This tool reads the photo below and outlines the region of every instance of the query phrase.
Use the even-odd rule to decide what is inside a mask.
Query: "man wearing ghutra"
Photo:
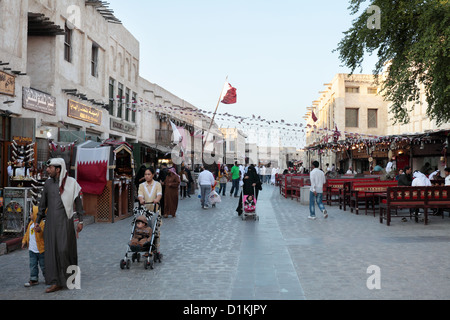
[[[50,178],[45,183],[42,193],[36,223],[37,226],[43,218],[46,220],[46,227],[44,231],[46,280],[46,284],[50,286],[46,290],[47,293],[54,292],[62,289],[67,286],[67,279],[74,273],[68,271],[68,266],[78,266],[77,245],[77,241],[78,233],[82,231],[83,227],[83,216],[84,212],[80,195],[81,188],[75,179],[68,176],[65,161],[60,158],[55,158],[48,161],[46,170]],[[76,215],[79,220],[76,232],[74,226],[74,218]],[[74,203],[75,204],[76,214],[74,211]]]

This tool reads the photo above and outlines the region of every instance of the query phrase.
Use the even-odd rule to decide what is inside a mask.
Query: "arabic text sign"
[[[97,109],[80,103],[72,100],[68,100],[68,117],[74,118],[80,120],[98,125],[101,125],[102,116],[102,112]]]
[[[40,112],[51,115],[56,115],[56,98],[47,94],[34,90],[30,88],[25,88],[24,86],[23,91],[23,108],[31,110]]]
[[[7,95],[14,96],[15,94],[15,77],[6,73],[2,71],[0,71],[0,93],[6,94]]]

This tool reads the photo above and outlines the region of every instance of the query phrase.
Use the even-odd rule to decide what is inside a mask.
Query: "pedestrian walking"
[[[178,188],[180,184],[181,180],[174,167],[173,167],[168,170],[167,178],[166,176],[164,183],[165,184],[164,201],[164,217],[166,218],[170,215],[175,218],[176,217],[176,213],[178,206]]]
[[[325,220],[328,216],[327,211],[323,204],[323,186],[326,182],[325,175],[323,171],[319,169],[319,162],[315,160],[312,164],[313,169],[310,174],[310,179],[311,183],[310,190],[310,202],[309,204],[310,214],[307,218],[314,220],[316,219],[315,210],[315,203],[316,201],[319,208],[323,213]]]
[[[44,235],[43,231],[44,231],[45,222],[41,221],[39,226],[41,231],[37,232],[35,229],[35,220],[36,222],[38,208],[34,206],[26,232],[22,240],[22,249],[28,247],[29,252],[29,256],[30,276],[29,281],[25,283],[25,287],[31,287],[39,284],[39,266],[45,279],[45,256]]]
[[[181,199],[185,199],[187,195],[187,185],[189,182],[189,178],[188,180],[187,174],[184,169],[183,167],[180,172],[180,197]]]
[[[247,196],[251,195],[254,197],[255,203],[258,199],[258,195],[262,188],[262,182],[259,177],[254,166],[250,165],[247,172],[243,178],[243,186],[242,191],[239,198],[238,206],[236,210],[239,216],[243,213],[243,196],[247,195]]]
[[[228,175],[223,166],[222,166],[219,172],[219,177],[218,175],[220,186],[219,191],[219,195],[222,194],[222,196],[225,196],[226,191],[226,187],[228,180]]]
[[[78,234],[83,230],[83,217],[84,211],[80,194],[81,188],[75,179],[68,176],[64,159],[58,158],[54,158],[47,161],[47,173],[50,178],[45,182],[41,196],[35,227],[35,232],[41,232],[40,224],[44,217],[46,222],[44,235],[45,253],[45,274],[46,284],[50,286],[46,290],[47,293],[58,291],[67,286],[67,280],[74,272],[68,272],[69,266],[78,266],[77,241]],[[78,217],[79,222],[75,233],[74,222],[74,217]],[[74,203],[76,213],[74,213]]]
[[[202,168],[200,173],[198,177],[198,182],[201,194],[201,205],[203,209],[208,209],[209,207],[209,196],[211,192],[211,190],[215,184],[215,180],[213,174],[208,170],[203,167]]]
[[[240,172],[237,160],[231,170],[232,187],[230,191],[230,196],[232,196],[234,190],[234,197],[238,197],[239,187],[240,176]]]
[[[189,165],[186,166],[183,161],[183,163],[181,165],[181,170],[184,170],[187,175],[188,179],[187,186],[187,195],[190,199],[191,189],[192,191],[192,185],[194,181],[192,177],[191,171]]]
[[[152,204],[160,203],[163,195],[162,191],[162,187],[160,183],[154,179],[155,177],[155,173],[154,169],[150,167],[151,168],[146,168],[144,175],[146,181],[139,185],[138,194],[138,198],[141,205],[145,204],[146,208],[150,211],[154,211],[154,208]]]
[[[161,214],[164,214],[165,208],[164,210],[165,205],[165,201],[164,199],[165,195],[165,191],[166,187],[165,184],[165,180],[168,174],[168,171],[167,164],[163,163],[161,164],[161,168],[158,175],[158,180],[156,181],[160,182],[160,183],[162,187],[162,197],[160,201],[160,208]]]
[[[154,168],[151,167],[146,169],[144,176],[146,181],[139,185],[138,198],[141,205],[145,205],[147,209],[151,212],[155,211],[154,205],[161,204],[163,193],[161,183],[155,180],[156,175]],[[158,230],[158,234],[155,235],[155,246],[159,254],[161,232],[159,227]],[[160,205],[158,214],[162,214],[161,207]],[[157,219],[158,217],[153,218]]]

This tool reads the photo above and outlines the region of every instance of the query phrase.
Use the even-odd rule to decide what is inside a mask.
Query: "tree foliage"
[[[373,75],[384,73],[385,79],[382,84],[382,90],[384,97],[392,102],[391,111],[396,123],[408,123],[411,109],[407,107],[420,102],[421,85],[428,105],[427,116],[439,125],[450,121],[450,5],[448,0],[372,0],[369,4],[363,0],[350,0],[349,9],[353,15],[364,9],[358,18],[354,20],[351,28],[344,33],[344,37],[338,45],[339,58],[353,73],[356,68],[361,68],[365,53],[372,54],[376,52],[378,60],[373,71]],[[364,10],[372,5],[381,9],[380,23],[379,28],[369,28],[367,23],[373,16],[373,12]]]

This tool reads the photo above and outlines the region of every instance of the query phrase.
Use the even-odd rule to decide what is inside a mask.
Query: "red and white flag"
[[[224,87],[221,97],[221,102],[224,104],[235,104],[237,101],[237,89],[231,86],[231,84],[227,82]]]

